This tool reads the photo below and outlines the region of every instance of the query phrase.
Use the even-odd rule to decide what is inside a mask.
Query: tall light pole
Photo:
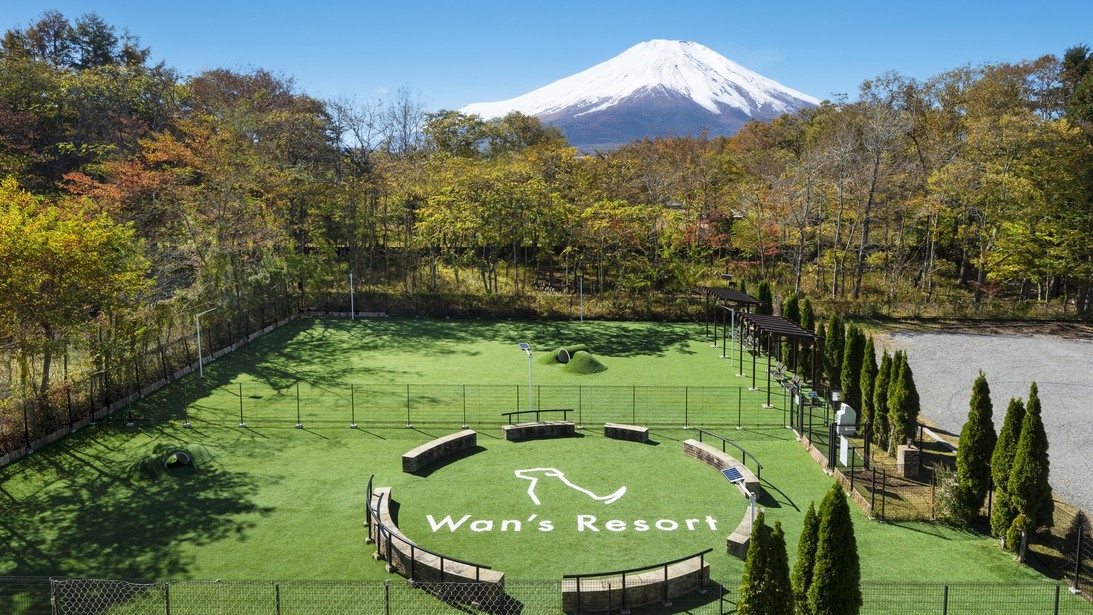
[[[200,317],[215,310],[215,307],[203,312],[198,313],[195,317],[197,336],[197,345],[199,364],[199,377],[203,378],[203,355],[201,337],[201,328]]]
[[[350,304],[351,320],[355,320],[355,300],[353,280],[353,275],[350,271],[349,276]]]
[[[531,411],[533,406],[532,379],[532,374],[533,364],[530,344],[526,342],[519,343],[519,348],[527,353],[529,361],[529,393],[528,391],[529,401],[528,410]]]

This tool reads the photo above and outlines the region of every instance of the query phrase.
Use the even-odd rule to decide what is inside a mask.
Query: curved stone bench
[[[472,449],[477,446],[476,431],[467,429],[438,438],[417,447],[409,451],[402,456],[403,472],[413,473],[445,457],[467,450]]]
[[[460,601],[486,606],[499,604],[505,599],[504,586],[505,576],[502,572],[446,558],[424,550],[402,533],[395,523],[390,512],[390,499],[391,487],[379,487],[374,490],[370,497],[369,506],[372,516],[380,522],[368,525],[369,539],[376,544],[375,558],[387,561],[386,568],[388,572],[396,572],[407,578],[411,583],[428,582],[454,582],[467,584],[465,591],[461,592]]]
[[[759,497],[762,493],[759,481],[750,470],[725,452],[701,442],[691,439],[683,441],[683,450],[686,455],[699,460],[720,471],[729,468],[736,468],[744,478],[743,484],[736,484],[743,495],[748,496],[747,491]],[[749,544],[752,526],[750,510],[746,508],[742,520],[726,540],[727,553],[745,559]]]
[[[736,484],[746,498],[749,492],[758,495],[762,493],[759,481],[752,471],[731,456],[719,449],[693,439],[683,441],[683,453],[701,461],[720,471],[730,468],[736,468],[744,478],[743,484]]]
[[[611,423],[604,423],[604,435],[609,438],[640,442],[648,442],[649,438],[649,428],[635,425]]]
[[[726,539],[726,549],[729,554],[738,557],[745,560],[750,542],[750,536],[752,529],[752,517],[749,510],[745,510],[744,516],[738,525]]]
[[[697,557],[672,564],[665,568],[658,568],[626,576],[624,589],[623,576],[589,579],[567,579],[563,581],[562,607],[563,613],[601,612],[611,610],[628,609],[660,602],[666,606],[671,605],[671,599],[696,591],[706,586],[709,580],[710,563]]]
[[[575,424],[571,421],[538,421],[523,423],[511,424],[502,426],[502,436],[504,440],[514,441],[561,437],[570,437],[575,436]]]

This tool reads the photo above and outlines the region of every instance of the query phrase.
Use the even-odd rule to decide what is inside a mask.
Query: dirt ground
[[[1032,323],[970,323],[963,320],[902,325],[876,337],[878,343],[891,350],[902,349],[907,352],[920,396],[922,414],[948,432],[959,434],[968,412],[972,384],[980,371],[985,373],[991,391],[996,429],[1000,428],[1010,399],[1015,396],[1027,400],[1030,383],[1036,381],[1042,405],[1042,414],[1050,445],[1051,482],[1056,495],[1087,511],[1093,510],[1093,371],[1093,325],[1077,323],[1038,322]]]

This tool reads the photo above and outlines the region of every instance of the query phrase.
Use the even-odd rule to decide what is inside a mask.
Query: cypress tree
[[[789,571],[787,550],[785,536],[780,521],[776,521],[773,531],[770,536],[768,547],[769,554],[767,559],[768,569],[766,576],[769,587],[769,594],[768,609],[764,612],[770,615],[794,615],[794,600]]]
[[[844,394],[844,401],[857,411],[861,411],[861,397],[860,380],[866,341],[864,333],[858,325],[851,323],[847,328],[844,346],[840,380]]]
[[[879,369],[876,358],[874,337],[870,334],[866,341],[862,357],[861,371],[859,379],[860,409],[860,423],[872,423],[874,419],[874,387]],[[871,434],[865,434],[865,437],[869,438]]]
[[[799,301],[796,295],[791,295],[783,301],[781,313],[781,317],[791,322],[796,323],[800,320],[800,312]],[[794,361],[793,352],[794,341],[783,337],[781,344],[781,362],[789,367],[792,371],[797,371],[798,367]]]
[[[824,371],[831,389],[841,389],[841,366],[845,343],[845,327],[841,316],[837,313],[833,313],[829,319],[827,327],[827,335],[824,346]]]
[[[801,328],[811,332],[815,330],[815,314],[810,300],[805,296],[800,303],[800,317],[798,323]],[[805,375],[807,379],[811,379],[813,371],[813,349],[811,347],[802,349],[801,357],[799,361],[800,369],[799,373]]]
[[[1049,464],[1048,443],[1041,417],[1041,410],[1037,386],[1034,381],[1030,388],[1027,406],[1007,488],[1008,494],[1018,514],[1023,514],[1027,517],[1030,529],[1035,530],[1052,526],[1054,507],[1049,480]]]
[[[737,605],[737,613],[743,615],[761,615],[768,612],[768,595],[769,585],[766,576],[769,569],[768,559],[769,555],[769,530],[765,527],[764,511],[760,510],[756,514],[752,527],[749,544],[739,591],[739,599]]]
[[[961,432],[956,460],[956,512],[959,518],[966,523],[972,521],[982,507],[991,483],[991,457],[997,441],[993,423],[993,409],[988,381],[981,370],[973,385],[968,416]]]
[[[756,309],[756,314],[767,315],[773,315],[773,297],[770,284],[765,279],[759,282],[758,290],[758,294],[757,298],[761,304]]]
[[[913,378],[913,373],[909,365],[906,353],[898,350],[893,360],[891,381],[889,385],[888,408],[888,418],[891,426],[892,440],[889,444],[892,452],[907,439],[913,438],[919,412],[919,399]]]
[[[808,603],[808,591],[811,585],[819,530],[819,518],[816,513],[814,503],[811,501],[804,517],[802,533],[798,544],[797,555],[792,575],[792,584],[796,613],[800,615],[812,615]]]
[[[874,384],[873,403],[873,440],[879,446],[883,446],[889,439],[889,425],[887,399],[893,361],[886,348],[882,354],[881,361]]]
[[[1008,529],[1017,515],[1009,496],[1008,486],[1025,413],[1024,401],[1019,398],[1011,398],[991,459],[991,470],[995,491],[993,498],[991,514],[991,534],[998,538],[1004,538]]]
[[[819,527],[812,581],[808,591],[809,604],[812,615],[857,615],[863,603],[860,586],[860,565],[853,525],[846,497],[839,482],[835,482],[822,502],[819,511]]]

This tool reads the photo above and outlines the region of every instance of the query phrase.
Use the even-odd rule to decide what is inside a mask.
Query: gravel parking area
[[[1037,383],[1042,404],[1042,414],[1049,441],[1052,486],[1055,494],[1087,511],[1093,510],[1093,339],[1066,339],[1054,336],[1006,334],[898,332],[878,339],[890,350],[902,349],[907,352],[920,396],[922,414],[947,431],[959,434],[968,412],[972,385],[980,370],[984,372],[990,387],[996,430],[1000,428],[1011,397],[1027,398],[1031,381]]]

